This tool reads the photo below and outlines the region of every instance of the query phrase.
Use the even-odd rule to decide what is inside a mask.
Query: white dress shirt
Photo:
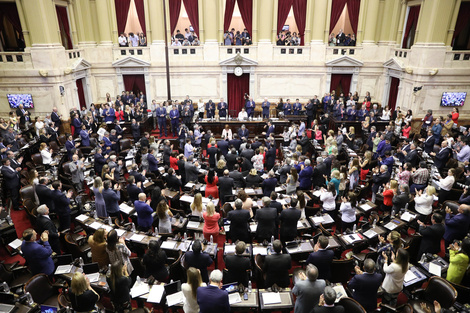
[[[239,121],[243,121],[248,119],[248,116],[246,111],[240,111],[238,115],[238,119]]]

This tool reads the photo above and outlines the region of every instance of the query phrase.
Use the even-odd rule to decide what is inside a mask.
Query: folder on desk
[[[280,294],[275,292],[264,292],[266,293],[262,293],[263,301],[265,305],[276,304],[278,304],[282,302],[281,299]]]

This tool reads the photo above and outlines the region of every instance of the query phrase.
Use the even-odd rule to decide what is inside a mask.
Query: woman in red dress
[[[174,150],[170,155],[170,167],[174,169],[176,171],[178,171],[178,164],[177,166],[178,159],[176,158],[177,154]]]
[[[211,168],[208,173],[205,177],[206,186],[205,193],[205,197],[207,197],[212,196],[212,197],[217,199],[219,198],[219,194],[217,184],[219,179],[218,178],[215,174],[215,170]]]
[[[452,115],[452,119],[455,125],[457,125],[459,116],[459,112],[458,108],[453,108]]]

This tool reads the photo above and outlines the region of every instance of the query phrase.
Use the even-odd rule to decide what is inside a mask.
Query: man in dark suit
[[[40,205],[46,204],[50,212],[55,212],[54,203],[52,195],[52,190],[48,187],[47,186],[48,182],[48,178],[42,176],[39,180],[39,184],[37,184],[35,190],[36,194],[38,197]]]
[[[316,161],[317,163],[316,167],[313,169],[312,180],[313,187],[321,187],[325,186],[325,180],[324,175],[328,174],[327,166],[324,162],[322,157],[317,157]]]
[[[55,181],[52,185],[53,188],[52,195],[53,198],[55,211],[59,219],[59,231],[65,230],[70,228],[71,220],[70,200],[73,194],[73,190],[71,188],[65,195],[62,191],[62,183],[59,181]]]
[[[298,201],[296,198],[291,198],[290,208],[286,209],[281,212],[279,217],[281,225],[280,230],[281,241],[283,242],[290,241],[294,240],[297,235],[297,223],[301,216],[301,211],[296,208]]]
[[[207,149],[207,154],[209,157],[209,164],[211,168],[214,168],[216,164],[216,156],[219,150],[215,144],[215,140],[211,142],[211,147]]]
[[[138,198],[139,194],[143,192],[143,191],[141,187],[142,182],[135,183],[135,177],[131,175],[130,175],[127,181],[128,181],[128,183],[127,187],[126,187],[129,200],[130,201],[133,203],[138,200]]]
[[[443,140],[441,144],[441,148],[437,154],[433,152],[430,153],[431,156],[434,156],[434,165],[441,171],[445,166],[447,162],[452,151],[452,150],[448,148],[448,144],[447,140]]]
[[[145,170],[141,173],[138,172],[138,165],[133,163],[131,171],[129,172],[129,176],[133,176],[135,180],[136,184],[138,182],[144,183],[146,179],[145,176]]]
[[[273,243],[274,254],[268,254],[265,259],[263,270],[266,274],[265,288],[269,288],[276,284],[280,287],[285,288],[289,287],[290,282],[289,275],[288,271],[292,268],[291,260],[291,256],[288,254],[282,254],[282,244],[280,240],[275,240]]]
[[[224,118],[227,116],[227,112],[228,106],[226,102],[225,102],[223,98],[221,98],[219,103],[218,104],[219,117]]]
[[[160,172],[158,168],[158,162],[154,155],[154,149],[152,148],[150,148],[147,158],[149,165],[149,172],[151,172],[157,177],[161,176],[160,175]]]
[[[116,184],[113,191],[110,181],[104,181],[103,184],[103,189],[102,193],[108,215],[120,219],[119,208],[119,204],[118,202],[120,198],[120,185]]]
[[[427,133],[427,136],[424,142],[424,151],[429,154],[433,151],[434,146],[435,142],[435,138],[433,135],[431,130],[430,129]]]
[[[296,281],[295,285],[292,292],[296,297],[294,312],[297,313],[309,313],[316,304],[318,304],[320,296],[323,292],[326,285],[325,281],[321,279],[317,279],[318,277],[318,269],[314,265],[310,264],[307,267],[305,275],[302,271],[299,272],[298,281]]]
[[[263,119],[265,119],[269,118],[269,114],[270,106],[271,105],[267,98],[265,98],[264,101],[261,106],[262,108],[262,115]]]
[[[270,241],[272,236],[277,237],[277,230],[276,228],[278,224],[278,216],[277,209],[273,207],[270,207],[271,201],[270,197],[262,197],[263,207],[256,211],[255,219],[258,223],[256,234],[257,241],[261,243],[265,240]]]
[[[374,175],[373,173],[372,179],[373,183],[372,188],[372,202],[375,202],[376,196],[377,191],[378,193],[379,187],[380,187],[389,182],[391,176],[388,170],[388,169],[387,165],[381,165],[379,170],[376,168],[373,169]]]
[[[461,204],[458,210],[458,214],[454,215],[450,208],[446,207],[445,226],[445,233],[443,237],[445,241],[445,247],[449,247],[450,244],[455,240],[462,240],[466,235],[470,226],[470,205]]]
[[[242,142],[238,136],[238,134],[234,134],[232,140],[229,140],[229,145],[232,146],[238,151],[240,150],[240,147]]]
[[[255,155],[255,151],[251,148],[251,144],[249,143],[247,143],[245,147],[246,148],[241,151],[240,155],[244,157],[251,162],[252,157]]]
[[[225,156],[225,158],[227,162],[227,167],[231,172],[234,168],[234,166],[237,162],[237,152],[235,148],[232,148],[229,153]]]
[[[211,272],[210,279],[210,284],[206,287],[199,287],[197,290],[197,300],[199,307],[199,313],[230,313],[230,305],[228,296],[228,292],[220,289],[222,285],[223,273],[219,270],[215,270]]]
[[[290,158],[286,158],[288,159],[284,160],[282,164],[283,164],[278,171],[278,172],[280,176],[280,184],[282,184],[286,183],[287,177],[290,172],[291,166],[291,160]]]
[[[266,153],[266,167],[268,171],[272,169],[274,167],[276,155],[276,147],[274,142],[271,146]]]
[[[324,292],[320,297],[320,299],[318,305],[314,307],[312,313],[344,313],[345,311],[344,307],[340,305],[335,304],[336,298],[336,293],[334,289],[330,286],[326,286]]]
[[[27,228],[23,233],[23,241],[21,247],[21,249],[23,256],[26,260],[33,275],[40,274],[52,275],[55,268],[54,263],[51,257],[52,251],[50,244],[48,241],[48,235],[46,231],[41,234],[40,240],[36,241],[37,237],[37,233],[31,228]]]
[[[199,175],[198,167],[199,165],[197,161],[194,164],[193,161],[193,156],[190,156],[185,163],[184,167],[185,171],[186,178],[186,182],[197,182],[198,180],[198,173]]]
[[[229,173],[229,177],[231,177],[234,181],[234,188],[244,188],[246,184],[242,173],[239,170],[239,165],[237,164],[235,164],[232,171]]]
[[[30,117],[31,113],[24,109],[23,104],[20,104],[17,110],[16,109],[16,114],[20,119],[20,125],[26,125],[26,123],[30,124]]]
[[[247,287],[248,285],[248,275],[247,271],[251,269],[251,263],[249,258],[242,255],[244,254],[246,249],[246,245],[244,241],[239,241],[235,247],[235,255],[228,255],[224,257],[225,265],[228,271],[226,279],[227,282],[237,282],[242,284]]]
[[[230,177],[229,176],[229,170],[225,169],[222,177],[219,178],[219,196],[222,206],[225,202],[225,197],[233,194],[233,188],[235,188],[234,179]]]
[[[163,158],[164,164],[170,166],[170,157],[172,150],[172,146],[170,146],[170,141],[166,139],[165,141],[164,139],[163,154]]]
[[[175,172],[173,168],[169,168],[168,170],[168,174],[165,179],[166,179],[166,185],[170,190],[174,190],[179,192],[182,186],[181,176],[176,176]]]
[[[52,221],[49,216],[49,209],[45,204],[38,206],[37,210],[38,216],[36,220],[36,226],[39,232],[42,233],[45,231],[48,231],[49,240],[52,250],[58,254],[61,254],[59,240],[59,235],[57,229],[55,225]]]
[[[314,248],[314,252],[309,255],[306,261],[307,264],[311,264],[315,265],[318,269],[319,273],[319,279],[331,280],[331,269],[330,269],[332,261],[334,257],[334,252],[331,250],[326,250],[329,243],[329,239],[325,236],[321,235],[318,239],[318,241]]]
[[[51,119],[54,123],[54,126],[59,128],[58,129],[60,132],[60,127],[62,122],[61,121],[61,115],[58,114],[58,110],[57,107],[53,107],[53,112],[51,114]]]
[[[201,276],[203,281],[207,283],[209,282],[209,278],[207,269],[213,262],[209,254],[202,251],[202,245],[200,240],[195,240],[192,246],[192,251],[186,252],[185,257],[185,268],[194,267],[200,270]]]
[[[405,156],[404,163],[409,163],[413,166],[411,167],[417,167],[418,165],[418,153],[416,149],[416,147],[414,143],[413,142],[410,146],[410,152],[404,152]]]
[[[251,239],[249,229],[250,211],[242,209],[243,203],[240,199],[235,199],[235,210],[230,211],[227,216],[228,220],[231,221],[230,228],[230,236],[234,244],[238,240],[246,242],[251,242]]]
[[[271,121],[268,121],[267,125],[266,124],[265,129],[267,126],[266,136],[266,138],[270,138],[268,137],[272,134],[274,134],[275,129],[274,125],[272,125]]]
[[[2,172],[4,182],[4,186],[8,191],[11,198],[12,205],[14,210],[19,210],[19,200],[20,180],[20,176],[19,172],[22,168],[15,168],[17,169],[12,168],[10,159],[7,158],[3,160],[3,165],[1,169],[1,174]]]
[[[422,221],[418,220],[419,228],[419,232],[422,237],[420,247],[417,256],[418,259],[420,259],[423,253],[427,253],[438,254],[441,250],[441,239],[443,238],[445,231],[445,227],[442,223],[443,219],[442,215],[436,213],[432,215],[431,222],[432,224],[429,226],[425,225]]]
[[[258,136],[255,136],[255,137],[252,143],[251,144],[251,148],[256,151],[256,149],[258,149],[262,144],[259,140]]]
[[[238,131],[238,135],[241,140],[245,140],[245,139],[247,140],[249,136],[249,131],[244,124],[243,124],[239,130]]]
[[[310,167],[311,163],[309,159],[306,159],[304,165],[301,166],[301,170],[299,174],[299,189],[304,190],[310,190],[312,185],[312,180],[313,172],[314,172],[311,166]]]
[[[95,173],[97,176],[101,176],[102,172],[102,167],[103,169],[104,164],[106,164],[108,155],[103,156],[102,153],[102,149],[103,148],[99,147],[96,149],[96,153],[94,155],[94,167]]]
[[[225,157],[228,153],[229,147],[229,142],[227,140],[223,139],[217,142],[217,146],[220,150],[221,154]]]
[[[139,121],[138,123],[135,119],[132,119],[131,128],[132,135],[134,140],[134,142],[138,142],[141,137],[140,125]]]
[[[137,222],[139,226],[139,230],[143,231],[147,231],[151,230],[154,219],[154,212],[152,208],[150,206],[150,200],[146,200],[146,194],[142,192],[138,196],[138,200],[133,201],[134,205],[137,215]]]
[[[377,293],[378,289],[382,283],[383,278],[381,274],[375,272],[375,262],[371,259],[367,258],[364,262],[364,272],[360,270],[359,266],[356,266],[355,269],[356,274],[350,281],[348,285],[349,289],[353,291],[353,298],[360,303],[367,312],[371,312],[376,310],[377,306]]]
[[[263,181],[262,183],[262,187],[264,196],[269,197],[271,194],[271,192],[275,191],[275,186],[276,188],[278,181],[276,177],[275,179],[274,173],[272,170],[268,172],[268,178]]]
[[[277,210],[277,214],[280,215],[283,209],[284,209],[282,204],[281,203],[276,201],[278,196],[276,192],[272,192],[270,196],[271,201],[270,206],[271,207],[275,208]]]

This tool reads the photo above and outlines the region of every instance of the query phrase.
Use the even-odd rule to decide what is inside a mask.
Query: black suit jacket
[[[230,170],[228,171],[233,171],[233,167],[237,162],[237,154],[227,153],[229,154],[225,155],[225,158],[227,162],[227,168]]]
[[[277,235],[276,228],[278,217],[277,209],[273,207],[264,207],[256,211],[255,219],[258,223],[256,232],[256,236],[259,242],[261,242],[265,239],[270,241],[271,236]]]
[[[144,191],[135,184],[130,184],[126,187],[129,199],[133,204],[134,202],[134,201],[138,200],[138,195]]]
[[[229,282],[237,282],[243,284],[244,286],[248,286],[248,279],[247,270],[251,270],[251,263],[249,258],[239,255],[229,255],[225,257],[225,265],[228,270],[228,275],[223,279]]]
[[[40,205],[45,204],[49,208],[50,212],[55,212],[54,201],[53,202],[52,190],[47,187],[47,186],[41,184],[37,184],[39,185],[36,185],[35,190],[39,200]]]
[[[291,166],[286,164],[281,167],[278,172],[279,172],[280,176],[280,183],[282,184],[286,183],[287,177],[290,172]]]
[[[94,157],[94,165],[95,173],[97,176],[101,176],[103,166],[106,164],[106,160],[104,156],[101,154],[95,154]]]
[[[224,197],[227,195],[232,195],[232,190],[235,186],[234,183],[234,179],[230,177],[222,176],[219,179],[219,196],[222,202],[225,202]]]
[[[36,225],[38,232],[38,234],[42,234],[46,229],[49,233],[49,243],[54,252],[60,254],[59,234],[55,225],[50,218],[40,215],[39,215],[36,220]]]
[[[129,172],[129,176],[134,176],[136,184],[138,182],[142,182],[142,184],[145,180],[145,176],[140,173],[136,171],[132,170]]]
[[[229,141],[229,145],[233,145],[234,148],[238,151],[240,149],[241,143],[242,143],[240,139],[233,139]]]
[[[262,187],[264,196],[270,197],[271,193],[274,191],[278,181],[277,180],[274,176],[273,178],[269,178],[265,179],[262,183]]]
[[[345,311],[344,307],[340,305],[334,305],[333,307],[329,307],[321,306],[321,307],[317,305],[317,306],[314,307],[312,313],[344,313]]]
[[[323,176],[323,175],[327,175],[327,165],[324,163],[322,163],[318,165],[313,169],[312,181],[313,187],[320,187],[325,186],[325,179]]]
[[[447,148],[445,148],[437,153],[434,159],[434,165],[439,169],[440,169],[444,168],[446,164],[449,159],[450,153],[451,153],[451,149]]]
[[[264,262],[263,269],[266,274],[266,278],[265,285],[266,289],[276,283],[280,287],[284,288],[289,286],[290,282],[289,275],[289,270],[292,266],[291,261],[291,256],[288,254],[273,254],[271,255],[267,255]]]
[[[307,264],[311,264],[315,265],[318,269],[319,274],[318,279],[325,279],[330,280],[331,278],[331,269],[330,271],[332,261],[334,257],[334,252],[331,250],[319,250],[316,252],[314,252],[310,254],[306,261]]]
[[[433,151],[434,146],[435,142],[435,140],[434,136],[427,137],[424,143],[424,151],[429,154],[429,153]]]
[[[385,173],[374,174],[372,177],[373,183],[372,187],[372,191],[375,193],[377,193],[380,186],[387,183],[390,179],[391,174],[387,171],[383,172]]]
[[[52,112],[51,115],[51,119],[54,123],[55,128],[56,127],[59,127],[60,129],[61,121],[60,117],[58,113]]]
[[[415,150],[411,150],[405,157],[405,163],[407,162],[411,163],[412,167],[417,167],[418,163],[418,153],[415,148]]]
[[[218,150],[218,148],[214,146],[211,146],[211,147],[207,149],[207,153],[209,157],[209,163],[211,167],[214,167],[216,163],[216,157]]]
[[[445,232],[445,228],[444,224],[436,224],[429,226],[425,227],[419,226],[419,232],[422,236],[422,238],[418,254],[419,259],[423,253],[429,253],[436,254],[441,251],[441,246],[440,244]]]
[[[194,267],[200,270],[201,274],[202,280],[207,283],[209,280],[208,274],[207,267],[211,265],[213,261],[209,255],[209,254],[202,252],[197,254],[192,251],[190,251],[185,253],[185,262],[188,267]]]
[[[300,218],[301,214],[301,211],[295,208],[292,208],[292,207],[282,211],[280,215],[281,229],[280,227],[281,234],[285,239],[286,240],[293,240],[297,235],[297,222]]]
[[[182,184],[181,180],[174,175],[168,175],[166,178],[167,188],[172,189],[178,191],[180,191],[181,186],[182,188]]]
[[[221,140],[217,142],[217,145],[223,155],[226,156],[228,154],[229,142],[225,140]]]
[[[249,227],[250,211],[241,209],[237,209],[229,212],[227,218],[231,221],[230,228],[230,235],[232,242],[236,242],[237,240],[241,240],[247,242],[251,242],[250,237]]]
[[[16,171],[5,167],[2,167],[1,172],[2,173],[6,188],[11,190],[18,189],[19,189],[20,185],[20,176],[19,172]],[[10,166],[13,168],[13,165]]]
[[[245,186],[245,181],[243,176],[241,172],[237,171],[231,171],[229,175],[229,177],[233,178],[234,182],[234,187],[237,188],[244,188]]]
[[[16,114],[19,118],[20,116],[20,124],[25,124],[26,120],[25,114],[29,116],[30,114],[25,108],[25,112],[26,112],[24,115],[21,109],[19,107],[16,111]]]

